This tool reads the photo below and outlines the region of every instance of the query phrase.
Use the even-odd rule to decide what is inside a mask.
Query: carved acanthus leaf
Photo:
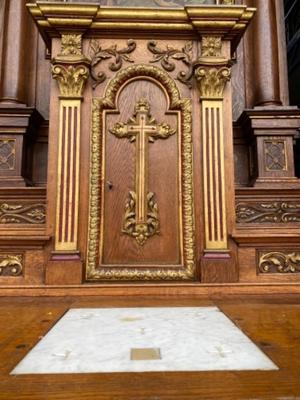
[[[114,72],[120,70],[124,61],[132,63],[134,62],[129,55],[131,53],[136,49],[136,42],[130,38],[127,42],[127,47],[118,50],[117,45],[115,44],[105,49],[102,48],[100,42],[94,39],[90,42],[91,72],[91,76],[94,81],[93,86],[92,84],[94,90],[100,83],[104,82],[107,78],[106,74],[102,71],[98,72],[95,71],[96,66],[104,60],[113,58],[115,61],[109,64],[109,69]]]
[[[262,253],[262,251],[259,255],[259,271],[263,273],[293,273],[300,272],[300,251],[291,252],[273,251],[274,252]]]
[[[154,54],[153,59],[149,61],[152,63],[160,62],[162,67],[169,72],[174,71],[175,67],[175,63],[170,60],[179,60],[189,67],[187,71],[180,71],[177,76],[177,79],[183,83],[191,87],[191,81],[193,73],[192,50],[192,42],[187,42],[182,49],[177,49],[171,46],[167,45],[165,49],[159,48],[156,41],[149,41],[147,45],[149,51]]]
[[[23,256],[20,254],[0,254],[0,276],[18,276],[22,274],[23,266]]]
[[[222,99],[224,90],[226,83],[230,80],[231,74],[230,68],[225,66],[221,67],[200,66],[196,69],[195,74],[199,91],[200,93],[200,97],[204,98],[215,99]]]
[[[89,74],[89,68],[85,65],[72,65],[54,64],[52,67],[52,74],[53,78],[57,80],[59,86],[60,92],[61,97],[80,97],[82,96],[85,83],[87,81]]]
[[[300,203],[284,202],[279,202],[250,203],[241,202],[236,205],[236,219],[238,223],[279,223],[300,222]]]
[[[46,215],[45,208],[45,204],[16,204],[0,203],[0,224],[41,224],[45,223]]]

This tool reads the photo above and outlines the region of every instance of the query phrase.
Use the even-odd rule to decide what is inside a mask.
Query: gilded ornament
[[[82,56],[82,36],[79,34],[64,34],[62,35],[61,44],[61,51],[60,55],[63,56],[73,55],[79,56],[77,55]]]
[[[300,222],[300,203],[288,202],[280,202],[276,201],[274,202],[248,203],[243,202],[236,204],[236,221],[239,223],[289,223]]]
[[[0,254],[0,276],[18,276],[22,274],[23,266],[23,256],[19,254]]]
[[[204,36],[202,37],[201,46],[201,56],[204,57],[216,57],[221,55],[222,43],[221,37],[219,36]]]
[[[196,79],[201,98],[214,99],[222,99],[226,83],[230,80],[231,75],[230,68],[226,67],[219,67],[201,66],[196,69],[195,74]]]
[[[288,252],[278,251],[269,252],[265,253],[261,252],[259,254],[259,271],[262,273],[295,273],[300,272],[300,252],[298,251]]]
[[[56,64],[52,66],[52,77],[57,80],[59,87],[60,91],[60,95],[65,98],[82,97],[85,84],[88,78],[89,74],[89,68],[85,65],[70,65]]]
[[[109,69],[115,72],[121,69],[123,61],[132,63],[134,62],[129,54],[133,52],[136,48],[136,42],[130,38],[127,42],[127,47],[118,50],[117,45],[115,44],[105,49],[102,48],[98,40],[93,39],[90,43],[90,47],[91,49],[90,53],[91,61],[91,77],[94,82],[92,86],[94,90],[100,83],[104,82],[107,78],[106,74],[102,71],[98,72],[95,71],[96,66],[104,60],[110,59],[114,58],[114,62],[109,64]]]
[[[191,87],[191,81],[193,74],[192,48],[193,45],[192,42],[188,42],[184,45],[182,49],[177,49],[171,46],[167,45],[165,49],[159,48],[156,41],[149,41],[147,45],[148,50],[154,55],[152,60],[149,61],[152,63],[160,62],[162,67],[167,71],[170,72],[174,71],[175,67],[175,63],[171,59],[181,61],[188,67],[188,71],[180,71],[177,76],[177,79],[181,82],[185,84],[189,87]]]
[[[45,223],[46,215],[45,208],[45,204],[16,204],[0,203],[0,224],[41,224]]]
[[[172,129],[168,123],[157,123],[150,113],[150,104],[146,99],[142,98],[136,103],[134,114],[126,123],[116,123],[110,132],[118,138],[129,138],[130,142],[136,142],[136,173],[135,192],[130,191],[128,199],[126,203],[124,222],[122,232],[134,237],[139,245],[144,245],[147,239],[152,236],[159,233],[158,205],[154,200],[154,193],[148,191],[148,167],[147,162],[149,149],[148,148],[148,142],[152,143],[156,140],[161,139],[165,139],[176,133],[175,129]]]
[[[190,99],[181,99],[179,91],[173,79],[164,71],[154,66],[141,64],[130,66],[120,71],[109,83],[106,89],[105,97],[100,99],[93,99],[90,169],[90,190],[88,240],[87,257],[87,280],[94,280],[167,280],[194,280],[196,267],[195,252],[193,196],[192,155],[192,124],[191,103]],[[124,268],[99,266],[100,252],[99,244],[101,239],[101,219],[103,214],[100,206],[103,198],[103,185],[101,185],[101,177],[103,173],[102,157],[104,151],[102,142],[103,126],[103,110],[115,110],[117,95],[124,84],[130,80],[141,78],[155,80],[166,92],[170,100],[170,110],[177,110],[181,115],[181,128],[182,188],[183,252],[184,266],[171,268],[167,267],[151,268]]]

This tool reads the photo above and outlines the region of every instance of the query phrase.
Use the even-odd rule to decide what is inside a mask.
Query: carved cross
[[[166,139],[177,132],[164,122],[158,124],[154,118],[150,115],[150,105],[146,99],[141,99],[136,103],[134,115],[129,119],[127,123],[116,123],[110,132],[119,138],[129,138],[130,141],[136,143],[136,167],[135,192],[129,192],[129,198],[126,203],[123,232],[136,238],[137,242],[142,245],[146,242],[147,238],[159,233],[158,207],[154,199],[154,193],[148,191],[148,157],[149,153],[148,144],[158,139]]]

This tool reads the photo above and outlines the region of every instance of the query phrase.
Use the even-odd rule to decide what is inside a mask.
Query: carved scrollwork
[[[20,205],[3,203],[0,206],[0,224],[41,224],[45,223],[46,215],[45,208],[45,204],[28,204],[30,205],[22,204]]]
[[[19,254],[0,254],[0,276],[18,276],[22,274],[23,266],[23,256]]]
[[[106,74],[102,71],[98,72],[95,71],[96,66],[104,60],[113,58],[115,61],[109,64],[109,69],[115,72],[121,69],[124,61],[132,63],[134,62],[129,55],[131,53],[136,49],[136,42],[130,38],[127,42],[127,47],[118,50],[117,45],[115,44],[105,49],[102,48],[99,41],[93,39],[90,44],[91,68],[91,77],[94,82],[92,86],[94,90],[100,83],[104,82],[107,78]]]
[[[175,63],[170,60],[180,60],[188,67],[188,71],[180,71],[177,76],[177,79],[181,82],[185,84],[189,87],[191,87],[191,81],[193,74],[192,49],[192,42],[187,42],[182,49],[177,49],[171,46],[167,45],[165,49],[159,48],[156,41],[149,41],[147,45],[149,51],[154,55],[152,60],[149,61],[152,63],[161,62],[161,66],[168,72],[174,71],[175,67]]]
[[[239,223],[279,223],[300,222],[300,203],[282,202],[264,202],[262,203],[238,203],[236,206],[236,221]]]
[[[262,253],[259,254],[259,271],[262,273],[293,273],[300,272],[300,252],[286,252],[272,251],[274,252]]]
[[[152,236],[159,233],[159,227],[158,208],[157,204],[154,200],[154,193],[148,191],[147,198],[147,203],[148,207],[146,216],[147,218],[146,222],[138,223],[136,216],[136,193],[130,190],[129,195],[127,200],[125,208],[124,225],[122,231],[123,232],[135,238],[139,245],[144,245],[147,239]]]

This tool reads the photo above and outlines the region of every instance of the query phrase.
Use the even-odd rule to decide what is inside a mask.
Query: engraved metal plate
[[[161,359],[161,357],[160,348],[132,348],[131,350],[131,354],[130,359],[133,360],[157,360]]]

